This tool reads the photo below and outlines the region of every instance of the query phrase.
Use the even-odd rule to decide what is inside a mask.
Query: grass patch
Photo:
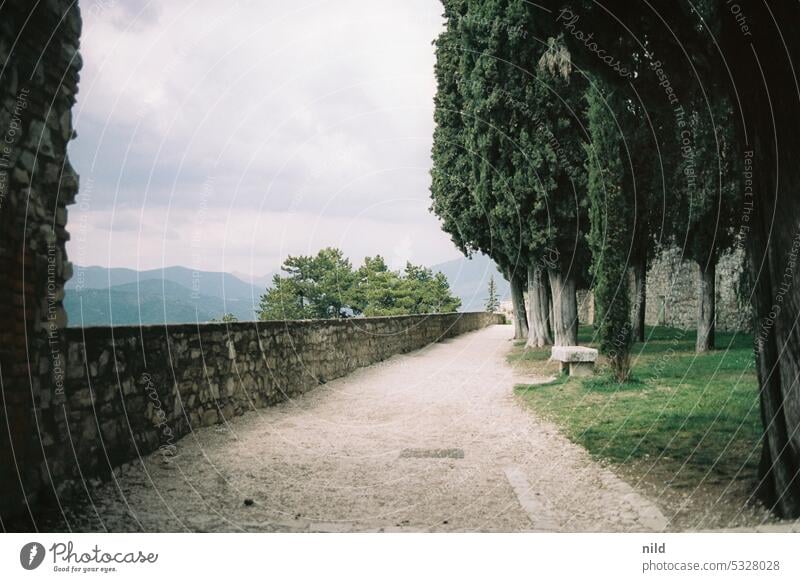
[[[695,334],[691,332],[668,328],[647,328],[647,342],[634,345],[632,353],[632,379],[622,385],[606,374],[580,379],[561,376],[556,383],[516,387],[518,395],[541,416],[558,424],[570,439],[586,448],[594,457],[617,464],[645,464],[685,484],[721,483],[754,478],[759,460],[761,425],[751,335],[717,333],[717,351],[699,355],[694,352]],[[513,366],[526,365],[526,371],[548,373],[549,349],[527,350],[515,345],[508,357]],[[592,345],[591,328],[582,326],[580,336],[582,345]]]

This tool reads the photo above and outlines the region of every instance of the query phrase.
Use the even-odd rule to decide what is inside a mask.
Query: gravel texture
[[[93,502],[71,508],[66,518],[74,531],[641,531],[661,531],[667,523],[658,508],[556,431],[554,427],[538,420],[513,396],[514,383],[536,379],[516,377],[505,359],[511,344],[512,326],[497,325],[393,358],[319,387],[298,398],[239,417],[227,424],[193,431],[178,443],[179,455],[167,463],[158,453],[120,468],[115,481],[87,487]]]

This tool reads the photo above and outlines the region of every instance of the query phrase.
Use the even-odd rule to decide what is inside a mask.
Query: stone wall
[[[663,325],[683,329],[695,329],[697,324],[698,297],[697,266],[693,262],[681,260],[680,249],[671,249],[661,253],[648,272],[647,281],[646,324],[651,325]],[[743,267],[743,251],[737,251],[723,256],[718,263],[716,273],[716,330],[721,331],[749,331],[752,327],[752,314],[750,306],[740,304],[737,293],[740,277]]]
[[[45,398],[54,403],[63,398],[63,330],[66,320],[62,306],[64,281],[70,277],[71,267],[65,254],[67,205],[75,199],[79,181],[67,158],[67,145],[73,136],[71,108],[75,102],[81,62],[78,47],[81,24],[77,3],[72,0],[43,0],[39,2],[0,2],[0,274],[0,385],[2,389],[0,423],[0,517],[35,500],[37,493],[49,487],[50,471],[44,459],[59,448],[60,428],[65,426],[63,418],[41,414],[40,401]]]
[[[41,398],[42,415],[65,419],[63,430],[41,433],[42,440],[57,443],[47,460],[54,488],[61,500],[78,491],[82,479],[108,476],[114,467],[158,449],[166,456],[173,454],[176,441],[195,427],[223,423],[244,412],[276,403],[398,353],[409,352],[435,342],[502,321],[502,316],[484,313],[449,314],[333,320],[126,327],[68,328],[65,333],[68,349],[63,399]]]
[[[680,249],[670,249],[661,253],[652,264],[647,275],[647,289],[645,321],[647,325],[661,325],[689,330],[695,329],[697,324],[697,267],[693,262],[682,260]],[[720,331],[752,331],[752,314],[750,305],[740,303],[738,292],[743,265],[743,251],[738,250],[722,256],[717,266],[716,277],[716,329]],[[579,309],[579,320],[581,324],[592,324],[594,320],[594,306],[593,295],[590,291],[582,290],[577,293]]]

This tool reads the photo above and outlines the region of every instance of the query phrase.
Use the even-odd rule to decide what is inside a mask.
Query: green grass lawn
[[[761,425],[751,335],[717,333],[717,351],[701,355],[694,353],[695,332],[658,327],[647,329],[647,342],[634,345],[632,356],[633,371],[631,381],[621,384],[604,374],[578,380],[559,375],[555,381],[543,385],[517,386],[516,391],[538,414],[558,424],[569,438],[583,446],[595,457],[618,464],[659,465],[660,472],[687,486],[755,478],[759,458]],[[509,355],[509,361],[516,367],[535,373],[558,375],[557,366],[547,361],[550,349],[526,350],[517,342]],[[580,345],[591,345],[591,327],[584,327],[580,334]]]

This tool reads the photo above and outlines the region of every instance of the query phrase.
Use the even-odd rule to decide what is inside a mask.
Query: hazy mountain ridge
[[[160,280],[171,281],[199,294],[233,300],[246,299],[258,299],[265,289],[260,286],[252,285],[229,273],[196,270],[180,266],[175,266],[141,271],[125,268],[107,268],[98,266],[80,267],[76,266],[74,276],[66,284],[67,290],[106,289],[139,281]]]
[[[224,313],[232,313],[242,320],[252,320],[256,317],[251,299],[228,299],[195,293],[190,289],[173,281],[162,279],[146,279],[138,282],[127,283],[103,289],[86,288],[82,290],[67,289],[64,302],[70,326],[124,325],[207,322],[212,319],[220,319]]]
[[[230,273],[199,271],[179,266],[141,271],[126,268],[84,267],[76,266],[73,278],[67,282],[64,303],[70,326],[125,325],[206,322],[213,318],[218,320],[226,313],[233,313],[240,321],[255,320],[255,310],[266,287],[249,283]],[[494,276],[500,299],[508,296],[508,284],[489,258],[481,255],[471,259],[461,258],[432,266],[431,270],[442,272],[448,279],[452,290],[462,301],[461,311],[481,311],[486,301],[489,278]],[[270,274],[262,277],[252,277],[252,281],[264,281],[272,278]]]
[[[477,255],[470,259],[463,257],[432,266],[432,270],[442,272],[448,279],[452,292],[461,298],[462,304],[460,311],[483,311],[487,299],[489,280],[493,276],[496,284],[498,297],[501,301],[510,296],[509,284],[498,270],[494,262],[485,255]]]

